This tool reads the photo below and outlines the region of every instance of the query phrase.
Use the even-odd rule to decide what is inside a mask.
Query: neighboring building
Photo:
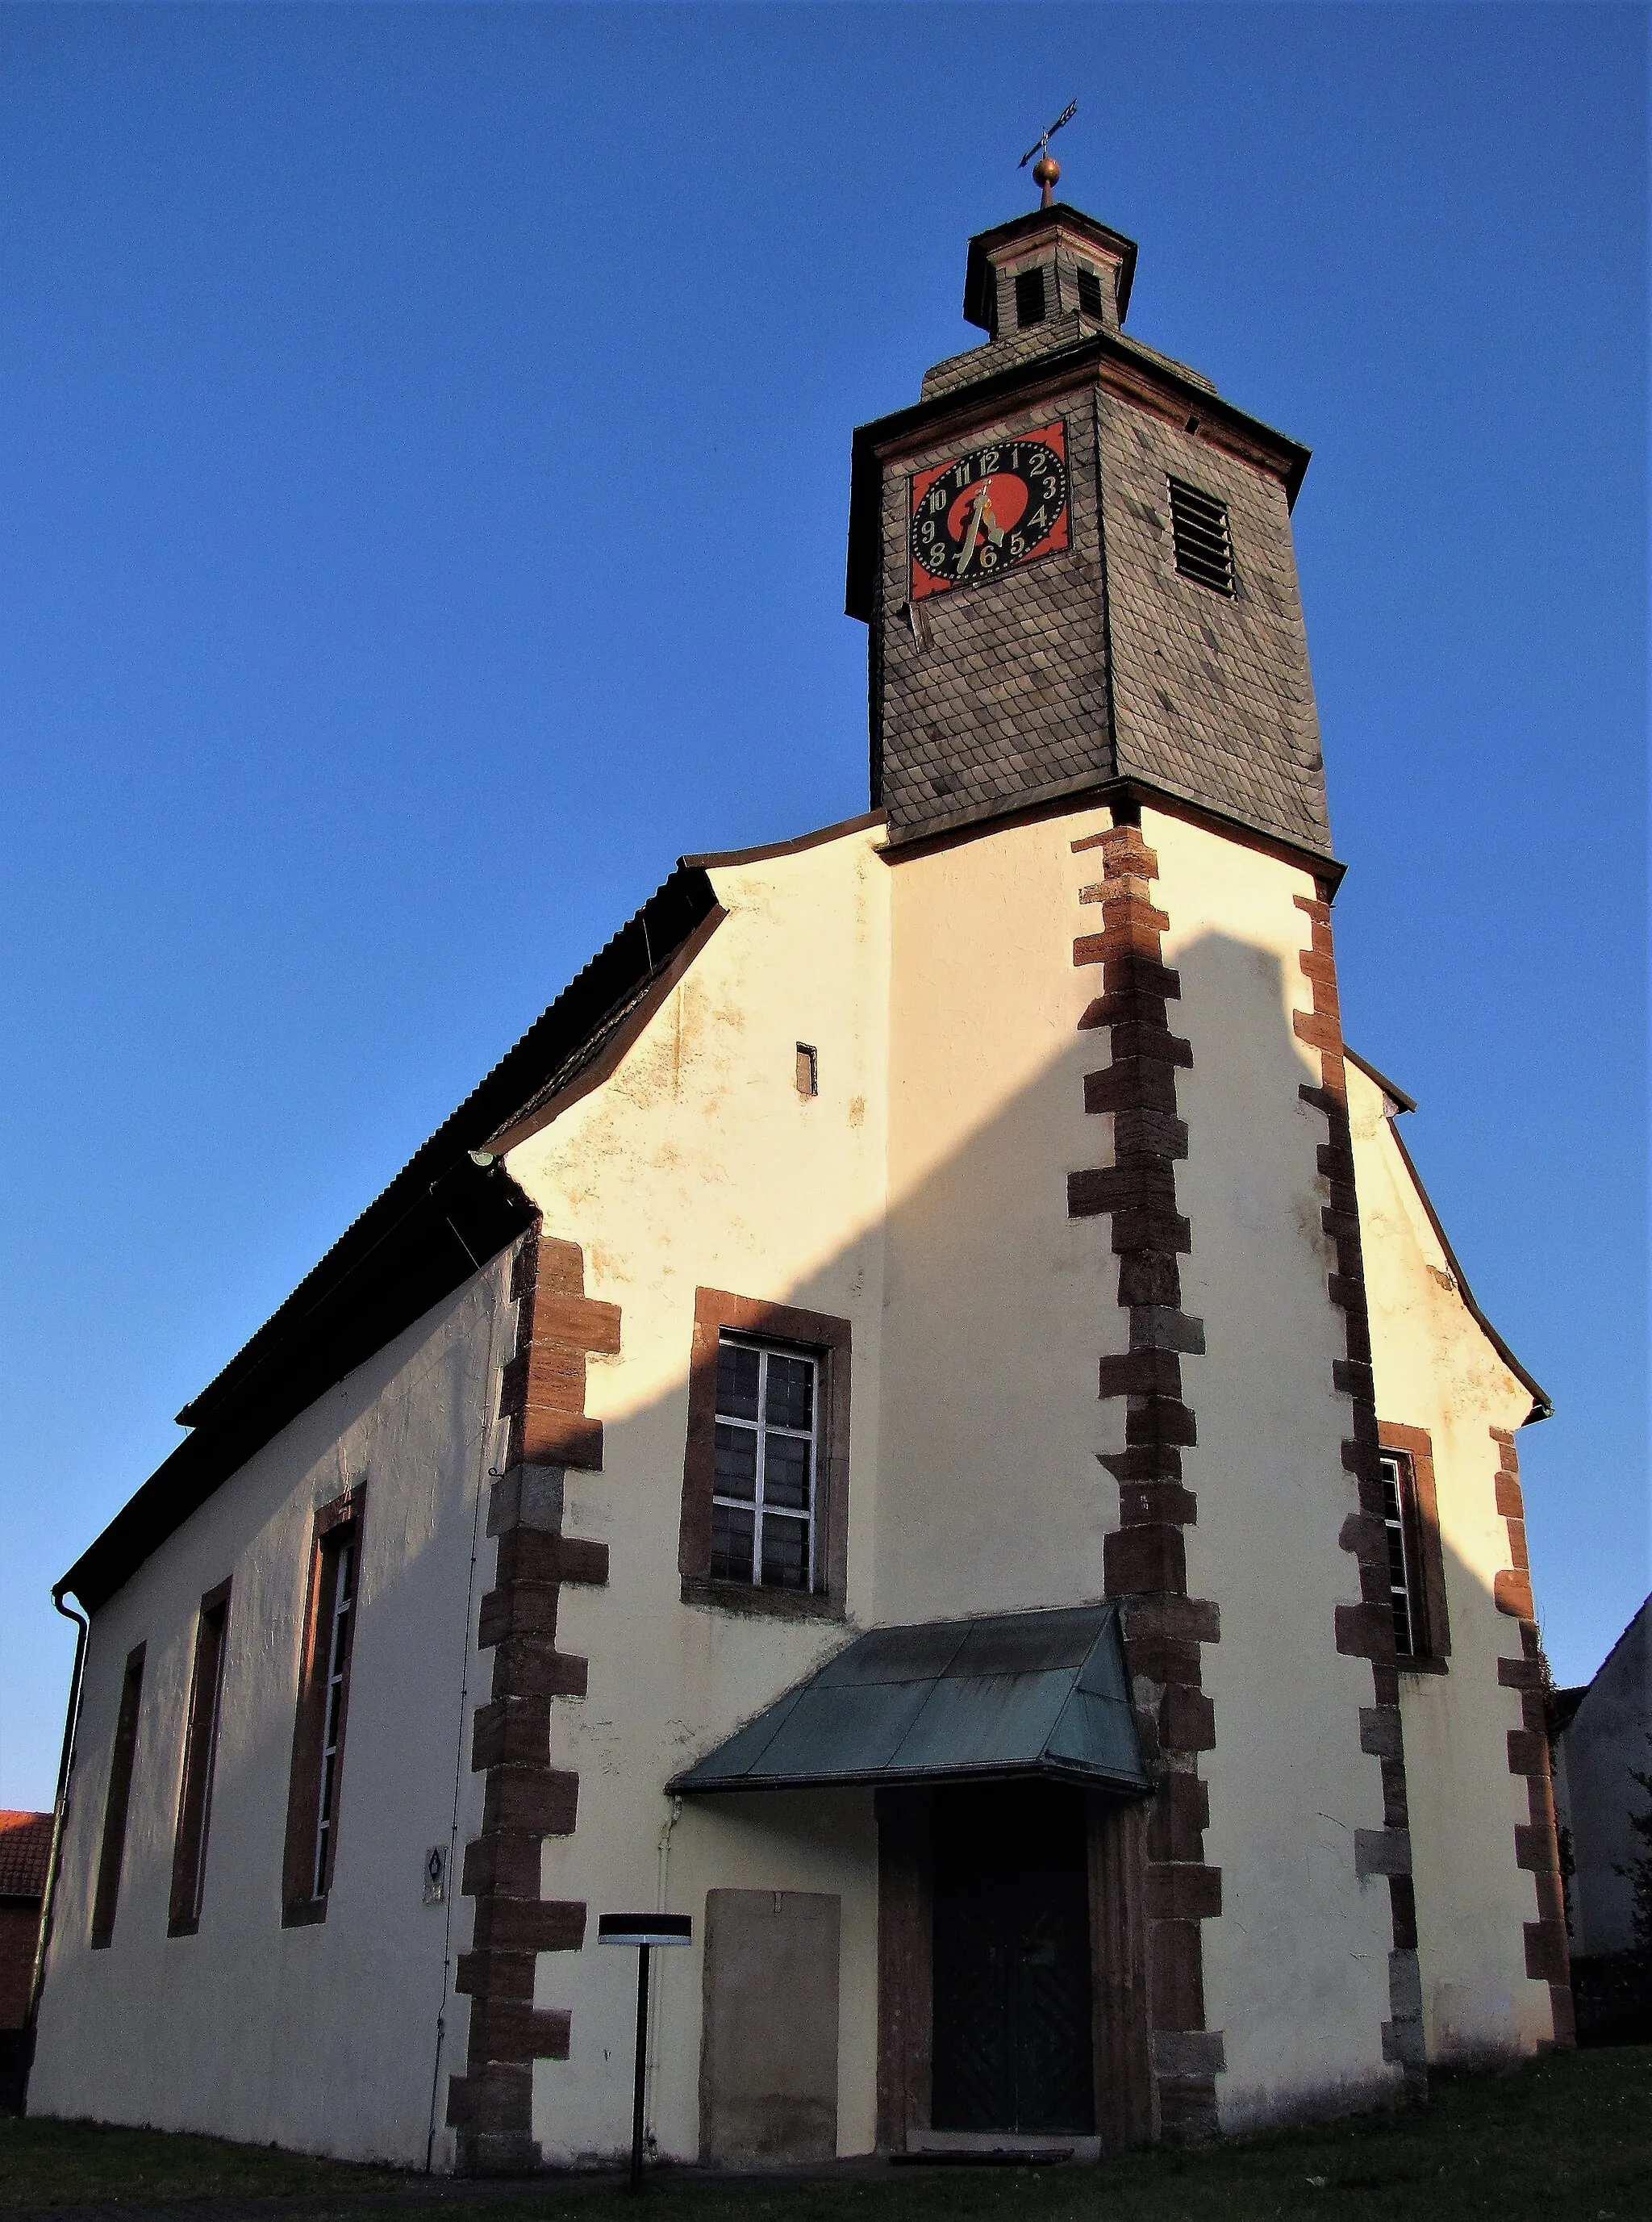
[[[28,2068],[28,2024],[41,1911],[50,1857],[53,1817],[49,1813],[0,1811],[0,2112],[21,2108]]]
[[[1643,1779],[1652,1775],[1652,1597],[1637,1611],[1588,1685],[1556,1693],[1554,1794],[1564,1844],[1570,1855],[1568,1901],[1579,2037],[1583,2041],[1644,2043],[1652,2037],[1652,1936],[1636,1935],[1637,1886],[1642,1922],[1652,1929],[1652,1794]]]
[[[1043,2136],[1106,2145],[1383,2100],[1440,2060],[1525,2054],[1570,2034],[1566,1947],[1514,1434],[1548,1402],[1477,1309],[1396,1131],[1409,1099],[1342,1047],[1330,907],[1337,886],[1288,518],[1307,453],[1122,330],[1136,248],[1059,204],[971,242],[965,308],[989,342],[929,373],[919,403],[855,435],[848,602],[869,627],[873,812],[778,846],[685,860],[182,1416],[192,1432],[65,1578],[92,1619],[31,2105],[451,2169],[614,2156],[629,2137],[632,1962],[594,1946],[598,1911],[653,1906],[692,1913],[695,1949],[666,1955],[656,1989],[648,2116],[660,2153],[731,2163]]]

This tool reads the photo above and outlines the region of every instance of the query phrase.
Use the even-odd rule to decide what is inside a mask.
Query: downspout
[[[46,1958],[52,1929],[55,1894],[59,1874],[68,1782],[72,1764],[89,1624],[87,1616],[64,1604],[65,1587],[58,1586],[51,1592],[56,1611],[77,1625],[77,1640],[54,1800],[53,1830],[25,2027],[33,2034],[43,1984]]]

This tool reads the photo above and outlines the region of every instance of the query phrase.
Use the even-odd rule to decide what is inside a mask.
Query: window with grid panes
[[[814,1585],[819,1360],[810,1355],[723,1336],[718,1344],[710,1573],[714,1579],[805,1591]]]
[[[323,1593],[324,1625],[320,1634],[325,1665],[322,1704],[322,1724],[315,1837],[311,1866],[312,1898],[319,1899],[327,1893],[332,1875],[338,1770],[343,1740],[357,1556],[354,1528],[341,1528],[323,1559],[326,1585]]]
[[[1383,1453],[1380,1460],[1389,1570],[1390,1598],[1396,1650],[1400,1658],[1410,1658],[1418,1650],[1412,1539],[1410,1526],[1411,1483],[1407,1460],[1399,1453]]]

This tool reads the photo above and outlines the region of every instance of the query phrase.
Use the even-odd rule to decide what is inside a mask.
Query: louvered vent
[[[1023,328],[1042,323],[1046,315],[1045,276],[1042,267],[1018,273],[1015,279],[1015,290],[1017,325]]]
[[[1230,597],[1234,592],[1232,555],[1226,504],[1173,476],[1167,480],[1171,504],[1175,563],[1178,573]]]
[[[1098,273],[1081,264],[1077,272],[1079,305],[1082,313],[1101,320],[1104,316],[1102,286]]]

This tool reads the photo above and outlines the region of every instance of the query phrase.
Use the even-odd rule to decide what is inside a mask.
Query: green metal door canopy
[[[1104,1604],[879,1629],[864,1634],[666,1786],[674,1794],[855,1784],[888,1785],[1035,1775],[1120,1791],[1144,1792],[1149,1786],[1140,1756],[1116,1604]]]

